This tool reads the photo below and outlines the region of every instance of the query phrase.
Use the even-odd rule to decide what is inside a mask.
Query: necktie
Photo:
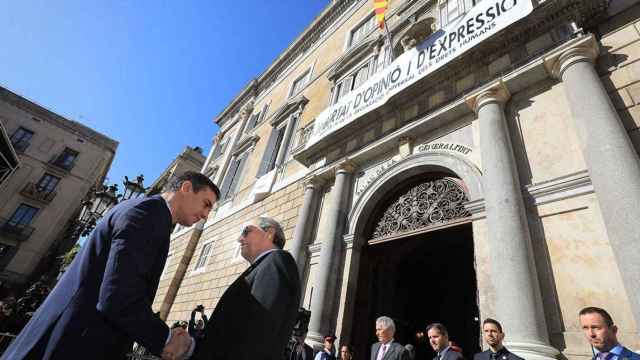
[[[490,357],[491,359],[492,360],[496,360],[498,356],[497,353],[491,353]]]
[[[608,352],[600,352],[599,354],[598,352],[597,359],[600,360],[608,360],[609,358],[610,353]]]
[[[377,360],[382,360],[386,352],[387,348],[388,345],[384,344],[382,344],[380,349],[378,353]]]
[[[442,358],[442,357],[441,353],[438,353],[437,356],[437,360],[441,360]]]

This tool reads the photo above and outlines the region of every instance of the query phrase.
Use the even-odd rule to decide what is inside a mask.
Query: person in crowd
[[[340,348],[338,359],[339,360],[353,360],[354,353],[353,350],[352,346],[345,344],[343,344]]]
[[[378,342],[373,344],[371,348],[371,360],[397,360],[409,360],[409,354],[405,347],[394,340],[395,330],[395,324],[393,320],[386,316],[381,316],[376,321],[376,335],[378,339]]]
[[[92,359],[123,359],[132,348],[134,342],[139,343],[153,354],[172,360],[188,349],[192,341],[184,329],[170,330],[163,320],[154,315],[151,306],[168,253],[170,233],[175,224],[190,226],[207,217],[220,195],[219,190],[208,177],[196,172],[186,172],[171,181],[166,192],[154,196],[131,199],[118,204],[103,217],[55,288],[36,312],[27,325],[3,355],[3,360],[40,359],[77,359],[79,354],[90,354]]]
[[[203,305],[198,305],[191,313],[191,317],[188,326],[188,332],[191,337],[195,339],[201,339],[204,335],[204,328],[208,320],[207,316],[204,312],[205,309]],[[201,318],[196,323],[195,316],[198,311],[201,315]]]
[[[510,352],[503,344],[505,334],[500,323],[496,320],[488,318],[483,321],[482,329],[483,337],[489,348],[486,351],[475,354],[473,358],[475,360],[525,360]]]
[[[416,350],[414,345],[410,344],[406,344],[405,347],[409,355],[409,360],[414,360],[416,356]]]
[[[267,217],[258,217],[243,226],[239,239],[241,256],[251,264],[229,287],[220,299],[205,328],[204,337],[196,341],[192,359],[211,360],[232,360],[253,359],[278,360],[282,359],[296,321],[300,300],[300,282],[297,266],[291,254],[283,249],[286,239],[281,225],[274,219]]]
[[[293,336],[294,341],[292,345],[290,356],[287,358],[290,360],[313,360],[314,358],[313,349],[309,345],[305,343],[306,335],[307,337],[307,331],[298,333]]]
[[[334,354],[334,348],[335,336],[331,335],[325,335],[323,339],[323,347],[315,356],[314,360],[335,360],[336,358]]]
[[[446,328],[443,324],[439,323],[432,323],[427,328],[427,335],[431,346],[436,353],[436,357],[434,357],[434,360],[455,360],[464,359],[461,353],[452,350],[449,345],[449,337],[448,332]]]
[[[596,307],[585,307],[579,313],[579,319],[581,327],[583,330],[586,338],[592,347],[594,354],[593,360],[640,360],[640,354],[631,351],[618,342],[617,335],[618,329],[609,313],[604,309]]]

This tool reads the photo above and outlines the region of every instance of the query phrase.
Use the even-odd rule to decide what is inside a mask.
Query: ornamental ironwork
[[[425,182],[415,186],[399,196],[384,212],[377,224],[373,235],[374,239],[396,235],[425,228],[434,225],[447,223],[453,220],[470,216],[464,204],[468,199],[465,192],[458,181],[453,178],[443,178],[437,180]]]

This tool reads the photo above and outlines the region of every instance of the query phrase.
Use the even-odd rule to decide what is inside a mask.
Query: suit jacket
[[[450,347],[445,353],[441,360],[464,360],[464,358],[462,354],[453,350]],[[432,358],[435,360],[437,360],[437,354],[436,357]]]
[[[382,359],[383,360],[410,360],[408,351],[404,347],[404,346],[394,341],[392,341],[390,345]],[[372,345],[371,350],[371,360],[377,360],[377,355],[379,350],[382,343],[378,342]]]
[[[126,353],[130,351],[134,340],[156,355],[161,353],[169,333],[167,325],[152,312],[151,306],[167,256],[172,223],[170,210],[160,195],[121,202],[106,214],[85,243],[69,268],[26,326],[4,354],[2,360],[37,359],[74,359],[88,357],[95,359],[124,359]]]
[[[640,354],[632,352],[632,351],[625,347],[623,347],[623,349],[618,358],[618,360],[640,360]],[[596,360],[596,356],[595,355],[592,359],[592,360]]]
[[[624,359],[633,360],[640,360],[640,354],[632,352],[632,351],[625,347],[624,346],[623,350],[618,358],[618,360],[626,360]]]
[[[498,354],[497,360],[524,360],[524,359],[508,351],[509,350],[503,347],[497,354]],[[473,360],[491,360],[491,354],[492,354],[491,350],[486,350],[486,351],[474,354]]]
[[[314,359],[314,355],[313,350],[308,344],[304,343],[303,345],[303,349],[299,355],[296,353],[295,348],[291,355],[290,359],[293,360],[312,360]]]
[[[220,299],[205,328],[204,338],[196,341],[196,347],[192,358],[200,360],[238,360],[273,359],[281,360],[284,356],[287,344],[292,335],[292,331],[295,324],[300,300],[300,282],[296,264],[292,256],[284,250],[275,250],[257,260],[231,284]]]

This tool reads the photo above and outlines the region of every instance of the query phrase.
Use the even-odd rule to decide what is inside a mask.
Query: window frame
[[[7,221],[7,224],[13,227],[18,228],[24,228],[31,225],[34,219],[38,213],[40,209],[25,203],[21,203],[14,211]],[[33,210],[32,214],[31,214],[28,222],[24,222],[22,221],[25,215],[21,215],[16,219],[18,216],[18,212],[23,208],[27,208],[27,210]]]
[[[10,137],[10,141],[12,145],[16,150],[20,151],[24,151],[31,145],[31,140],[35,134],[35,132],[24,127],[20,126],[14,132]],[[19,133],[21,136],[18,138]],[[29,137],[26,139],[25,141],[25,137]],[[27,145],[21,145],[25,143]]]
[[[216,240],[210,240],[212,241],[205,242],[200,249],[200,252],[198,258],[194,264],[194,267],[192,271],[192,274],[202,273],[206,270],[209,260],[213,253],[213,246]],[[208,249],[208,252],[204,255],[205,249]],[[205,256],[204,259],[203,255]]]
[[[305,86],[308,83],[311,72],[311,68],[308,68],[299,76],[292,82],[288,97],[289,98],[293,97],[301,93]]]
[[[49,173],[44,173],[35,185],[36,189],[40,192],[49,194],[54,192],[61,180],[61,178],[57,176],[55,176]],[[42,184],[45,179],[49,179],[49,181],[47,181],[46,186],[42,186]],[[49,186],[54,178],[55,182],[53,186],[49,189]]]
[[[347,50],[352,48],[366,38],[369,34],[373,32],[376,27],[376,21],[375,12],[371,12],[371,13],[367,15],[355,26],[349,30],[347,42],[345,48]],[[359,33],[358,37],[353,35]],[[367,25],[371,27],[367,29]]]

